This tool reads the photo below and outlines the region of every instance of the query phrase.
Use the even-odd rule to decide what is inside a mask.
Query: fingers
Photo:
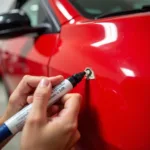
[[[78,94],[69,94],[65,95],[62,99],[63,104],[64,102],[64,108],[60,113],[59,115],[63,120],[64,121],[68,123],[73,123],[75,122],[77,118],[79,113],[80,107],[81,96]]]
[[[68,149],[75,150],[75,147],[72,148],[73,145],[74,147],[76,143],[77,143],[81,136],[79,131],[77,130],[75,134],[75,136],[74,134],[72,138],[71,139],[70,146],[72,146]]]
[[[32,120],[34,118],[38,118],[39,121],[40,119],[43,120],[45,119],[46,121],[47,115],[47,110],[48,100],[49,100],[52,88],[51,86],[52,86],[50,82],[47,78],[43,78],[45,79],[42,79],[37,88],[34,94],[33,99],[32,109],[30,114],[29,115],[29,121],[30,119]]]
[[[13,108],[15,107],[16,108],[14,113],[15,113],[24,107],[27,103],[27,98],[29,95],[29,94],[33,93],[35,89],[38,85],[42,78],[45,78],[43,77],[38,77],[32,76],[26,75],[28,76],[24,76],[24,77],[17,87],[16,89],[10,97],[9,102],[10,107],[14,107],[10,109],[12,109],[15,110]],[[47,78],[49,77],[44,77],[46,78],[51,82],[52,86],[54,86],[58,84],[63,81],[63,76],[59,75],[60,76],[53,77]],[[31,103],[32,101],[31,97],[28,102]]]
[[[56,105],[53,105],[47,109],[47,117],[50,117],[54,115],[60,111],[60,106]],[[27,100],[28,104],[31,104],[33,101],[33,96],[31,95],[32,96],[28,96]]]
[[[10,102],[12,102],[12,103],[19,99],[26,99],[26,95],[29,96],[27,95],[34,91],[35,89],[39,83],[44,77],[38,77],[26,75],[26,77],[25,75],[19,84],[16,89],[13,93],[10,98]],[[59,76],[47,78],[51,83],[53,87],[54,86],[58,84],[64,80],[63,76],[59,75]]]
[[[17,90],[18,93],[23,94],[27,94],[31,92],[32,90],[36,88],[39,83],[44,77],[38,77],[26,75],[19,84],[16,90]],[[63,76],[59,75],[59,76],[47,78],[51,83],[53,86],[54,86],[61,82],[62,80],[63,82]]]
[[[27,103],[30,104],[33,102],[33,95],[29,96],[27,98]]]
[[[64,80],[64,77],[61,75],[54,77],[50,77],[49,80],[51,82],[52,86],[56,86],[57,85]]]
[[[58,113],[60,109],[58,105],[54,105],[50,107],[49,107],[47,111],[47,116],[50,117]]]
[[[73,145],[79,140],[81,136],[79,131],[77,130],[75,135],[72,141],[73,143]]]

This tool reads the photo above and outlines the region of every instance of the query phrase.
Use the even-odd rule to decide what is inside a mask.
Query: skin
[[[59,149],[60,150],[67,150],[71,149],[78,140],[80,138],[80,134],[77,128],[77,120],[80,107],[80,103],[81,97],[79,94],[68,94],[64,96],[59,104],[53,106],[47,110],[47,105],[49,98],[51,94],[52,87],[58,84],[64,80],[63,76],[58,76],[49,78],[43,77],[25,76],[19,84],[16,89],[10,97],[8,105],[6,110],[4,114],[0,119],[0,125],[7,120],[16,113],[20,110],[26,105],[33,102],[33,107],[29,114],[25,125],[23,129],[22,137],[21,142],[21,149],[24,150],[44,150],[48,149],[55,150]],[[12,137],[0,144],[1,149]],[[63,105],[63,110],[62,108]]]

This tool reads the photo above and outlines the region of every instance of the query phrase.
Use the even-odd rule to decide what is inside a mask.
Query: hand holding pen
[[[55,150],[70,150],[78,140],[81,137],[77,128],[78,122],[78,116],[80,108],[80,102],[81,96],[78,94],[69,94],[64,96],[61,100],[61,102],[64,106],[64,108],[59,112],[59,111],[58,107],[55,107],[55,113],[59,113],[52,117],[47,118],[47,108],[48,102],[50,95],[52,88],[52,87],[51,83],[46,80],[42,80],[35,92],[34,94],[32,110],[30,112],[28,117],[24,128],[23,131],[21,143],[21,149],[24,150],[50,150],[48,149]]]
[[[29,96],[36,88],[39,83],[43,77],[39,77],[27,76],[25,77],[24,77],[16,89],[11,96],[9,102],[6,112],[1,119],[1,124],[5,121],[12,116],[21,109],[27,104],[32,102],[34,99],[34,97],[33,96]],[[60,83],[63,79],[63,77],[61,76],[56,76],[58,77],[46,78],[45,79],[49,80],[50,84],[51,83],[53,87],[54,86]],[[49,109],[49,116],[51,116],[57,112],[59,111],[58,106],[54,105]],[[68,99],[78,99],[79,102],[80,96],[76,95],[69,95]],[[76,135],[75,142],[79,137],[78,131]],[[3,143],[0,144],[1,148],[8,140],[8,139]],[[65,104],[69,102],[67,100],[62,102],[66,103]],[[73,107],[69,109],[73,109],[75,107]],[[28,133],[31,135],[32,132]],[[67,97],[63,99],[65,100]],[[76,106],[77,108],[77,105],[73,105]],[[69,108],[68,105],[67,108]],[[62,113],[61,111],[60,115]],[[32,119],[34,120],[33,122],[36,120]],[[33,121],[28,121],[31,122]],[[23,137],[22,140],[23,142]],[[65,110],[67,110],[66,108]],[[76,115],[78,115],[77,113]],[[57,145],[59,145],[58,143]],[[66,127],[67,129],[67,126]],[[30,137],[29,138],[30,140]]]

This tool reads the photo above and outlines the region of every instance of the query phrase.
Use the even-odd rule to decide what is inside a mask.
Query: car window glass
[[[146,5],[150,5],[150,0],[91,0],[70,0],[70,1],[78,10],[82,15],[86,17],[95,19],[96,17],[106,13],[114,13],[118,12],[127,11],[138,9],[140,9],[144,6]]]
[[[25,11],[30,19],[32,26],[37,26],[38,25],[38,21],[39,7],[40,0],[30,0],[24,4],[21,8],[21,10]]]

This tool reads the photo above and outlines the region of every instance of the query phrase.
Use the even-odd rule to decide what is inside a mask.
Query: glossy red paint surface
[[[50,69],[50,75],[62,74],[66,77],[87,67],[91,67],[95,71],[96,80],[84,81],[72,92],[79,92],[84,95],[82,109],[80,116],[79,127],[80,127],[81,135],[80,148],[88,150],[98,150],[102,149],[113,150],[150,150],[150,141],[149,137],[150,133],[150,100],[150,73],[149,69],[150,59],[149,60],[150,52],[149,36],[150,32],[149,28],[150,22],[150,18],[149,13],[133,15],[128,16],[103,19],[95,21],[88,21],[81,18],[76,19],[73,24],[68,23],[62,27],[60,38],[60,45],[55,55],[51,59],[49,67]]]
[[[149,40],[150,30],[150,17],[149,13],[143,13],[139,14],[108,18],[96,20],[88,20],[79,15],[69,3],[65,0],[59,1],[63,6],[71,15],[70,19],[65,18],[63,12],[59,11],[56,3],[58,0],[53,1],[52,6],[61,24],[61,32],[57,34],[51,34],[43,35],[37,39],[29,37],[21,37],[11,40],[5,41],[3,46],[1,48],[1,56],[4,77],[12,92],[20,80],[25,74],[49,76],[54,76],[60,74],[64,75],[66,77],[83,70],[87,67],[90,67],[94,70],[96,79],[94,80],[84,80],[71,92],[78,92],[82,94],[83,98],[79,120],[79,129],[81,133],[81,139],[77,147],[81,150],[150,150],[150,90],[150,72],[149,68],[150,60],[150,44]]]

